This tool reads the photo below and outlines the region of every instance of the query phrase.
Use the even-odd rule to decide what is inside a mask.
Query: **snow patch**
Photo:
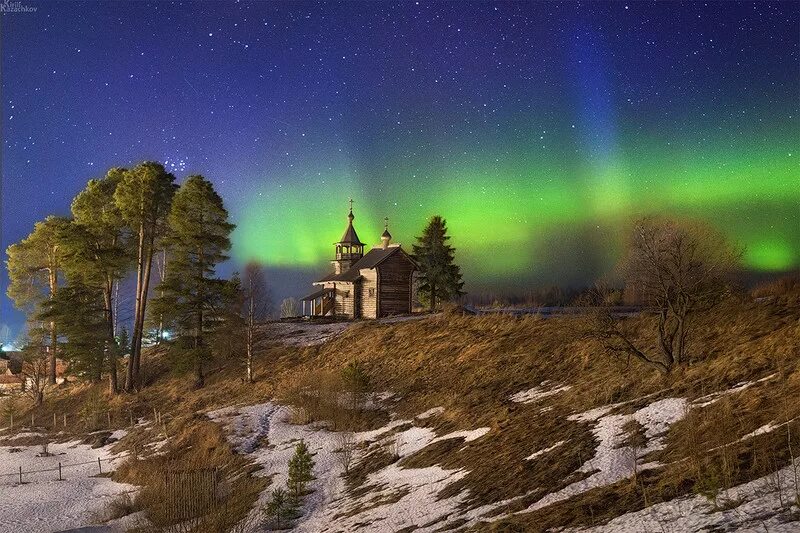
[[[427,410],[420,414],[415,417],[417,419],[426,419],[435,416],[441,415],[445,411],[444,407],[435,407]]]
[[[754,381],[748,381],[739,383],[729,389],[712,393],[701,397],[693,401],[693,407],[705,407],[714,403],[726,396],[741,392],[757,384],[771,380],[779,375],[778,373],[774,373]]]
[[[527,457],[526,456],[526,460],[532,460],[549,452],[557,448],[567,442],[562,440],[547,448],[537,451]]]
[[[491,431],[488,427],[453,432],[437,437],[433,429],[414,426],[391,435],[393,429],[412,423],[408,420],[395,420],[376,430],[357,433],[336,433],[306,425],[293,425],[288,423],[291,408],[270,403],[251,406],[222,409],[208,413],[208,417],[224,425],[230,441],[240,452],[248,454],[264,468],[255,475],[272,476],[272,485],[260,495],[259,500],[251,514],[255,518],[267,503],[272,489],[285,485],[288,475],[288,462],[298,441],[303,438],[314,457],[312,491],[303,501],[303,516],[296,522],[294,530],[303,532],[332,531],[350,532],[368,523],[371,530],[396,530],[414,524],[421,531],[432,531],[442,524],[423,526],[456,514],[460,505],[466,502],[468,494],[464,493],[444,500],[438,500],[438,493],[448,485],[464,477],[468,473],[463,470],[447,470],[437,466],[422,468],[403,468],[397,462],[371,474],[364,484],[374,488],[357,499],[346,494],[342,475],[344,470],[337,452],[341,447],[343,438],[349,436],[353,442],[376,446],[387,446],[402,459],[415,453],[436,442],[458,438],[470,443]]]
[[[650,506],[640,511],[624,514],[601,526],[567,530],[600,533],[611,531],[618,533],[639,533],[645,531],[663,531],[667,532],[690,531],[720,531],[761,532],[765,531],[787,533],[798,531],[798,521],[789,517],[800,510],[796,505],[787,505],[787,494],[794,494],[794,468],[800,468],[800,460],[776,473],[729,489],[723,501],[743,501],[740,505],[724,510],[715,510],[707,498],[700,496],[688,496]],[[783,493],[784,504],[782,507],[780,492]]]
[[[519,403],[532,403],[539,400],[571,389],[571,386],[567,385],[561,385],[548,381],[544,381],[539,385],[524,391],[521,391],[510,396],[511,401]]]
[[[668,398],[654,402],[632,414],[601,416],[592,432],[599,441],[593,458],[583,464],[577,471],[588,475],[588,476],[540,499],[522,512],[530,512],[588,491],[595,488],[609,485],[633,475],[635,468],[640,470],[661,466],[653,463],[640,464],[638,459],[647,454],[664,448],[663,437],[669,426],[682,418],[687,410],[687,401],[682,398]],[[645,429],[645,435],[648,440],[647,444],[636,450],[631,447],[622,445],[626,436],[623,427],[632,420],[639,422]]]

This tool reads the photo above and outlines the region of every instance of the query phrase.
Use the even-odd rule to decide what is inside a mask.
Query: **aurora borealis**
[[[231,269],[253,258],[296,276],[300,286],[324,268],[344,225],[348,197],[355,199],[356,227],[363,241],[376,244],[386,215],[395,240],[410,245],[430,214],[446,217],[469,288],[589,283],[614,264],[625,225],[634,216],[651,213],[703,218],[745,247],[744,266],[758,272],[778,272],[800,267],[800,5],[796,2],[560,2],[416,2],[56,3],[27,0],[36,12],[2,14],[3,249],[28,233],[36,221],[51,213],[67,213],[72,195],[109,167],[151,159],[169,162],[179,179],[198,172],[215,182],[237,224]],[[18,320],[4,296],[2,322]]]

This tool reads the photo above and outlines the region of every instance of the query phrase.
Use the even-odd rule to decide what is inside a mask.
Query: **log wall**
[[[412,277],[414,269],[413,263],[402,253],[395,253],[377,267],[379,283],[378,308],[378,316],[382,317],[392,315],[410,313],[411,308]]]
[[[377,318],[377,270],[361,270],[362,277],[360,285],[360,303],[359,316],[363,318],[368,318],[372,319]]]

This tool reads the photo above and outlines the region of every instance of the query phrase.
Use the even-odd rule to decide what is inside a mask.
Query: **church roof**
[[[337,244],[360,245],[365,245],[359,239],[355,230],[351,222],[350,222],[345,232],[340,240]]]
[[[391,246],[385,249],[378,247],[372,249],[360,259],[348,270],[340,274],[331,274],[321,279],[317,282],[337,281],[352,282],[360,278],[360,269],[370,269],[375,268],[381,263],[399,251],[403,253],[400,246]]]
[[[351,202],[351,208],[347,218],[348,218],[348,225],[345,232],[340,240],[337,244],[358,245],[365,245],[359,239],[355,230],[352,223],[354,218],[352,211],[352,200]]]
[[[333,289],[327,288],[323,288],[305,296],[300,299],[300,301],[311,301],[321,296],[323,296],[333,291]]]

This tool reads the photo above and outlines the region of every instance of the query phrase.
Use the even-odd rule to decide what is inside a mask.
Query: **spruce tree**
[[[226,253],[230,248],[230,234],[234,227],[229,221],[222,199],[215,191],[212,184],[202,176],[196,175],[188,178],[175,195],[168,218],[169,230],[167,240],[171,250],[169,271],[159,290],[162,294],[153,310],[163,314],[165,323],[170,325],[176,331],[177,341],[173,347],[176,363],[195,367],[195,388],[204,386],[203,364],[211,357],[209,338],[221,323],[219,314],[223,303],[225,282],[215,276],[216,265],[227,259]]]
[[[124,173],[114,192],[115,203],[123,219],[132,232],[136,250],[137,278],[131,350],[126,376],[125,389],[130,391],[138,386],[141,363],[141,350],[147,301],[153,257],[157,240],[162,236],[166,229],[166,219],[170,209],[170,204],[175,191],[174,176],[166,171],[161,164],[153,162],[145,162]]]
[[[413,245],[413,256],[419,267],[420,271],[418,288],[424,298],[428,300],[430,311],[434,311],[438,302],[450,300],[464,294],[462,277],[459,266],[454,263],[455,249],[447,243],[450,238],[447,234],[446,221],[439,215],[432,217],[423,232],[422,236],[417,238],[418,243]]]
[[[238,272],[234,272],[231,279],[223,281],[219,309],[215,313],[218,324],[212,336],[212,352],[225,360],[237,363],[246,348],[246,318],[244,314],[245,296],[241,286],[241,281]]]
[[[71,221],[62,217],[50,216],[44,220],[35,224],[33,232],[21,241],[8,247],[7,252],[7,270],[10,282],[6,292],[17,308],[30,314],[43,311],[42,306],[47,300],[56,296],[59,289],[59,283],[63,275],[63,250],[62,241],[64,232]],[[58,333],[55,321],[49,323],[49,353],[47,378],[50,384],[54,384],[56,380],[56,351],[58,344]]]

